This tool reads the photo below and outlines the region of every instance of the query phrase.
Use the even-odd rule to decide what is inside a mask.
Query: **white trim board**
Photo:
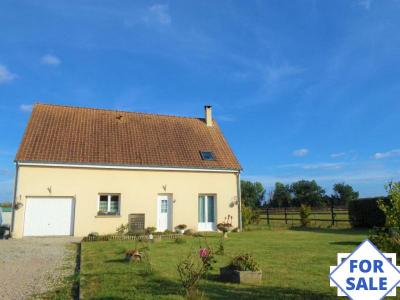
[[[15,163],[19,166],[32,166],[49,167],[80,168],[103,169],[110,169],[133,170],[142,170],[165,171],[174,171],[197,172],[206,172],[229,173],[236,173],[240,172],[239,170],[229,169],[217,169],[197,168],[161,167],[133,166],[125,165],[127,166],[121,165],[107,165],[85,164],[78,164],[56,163],[49,163],[27,162],[17,162]]]

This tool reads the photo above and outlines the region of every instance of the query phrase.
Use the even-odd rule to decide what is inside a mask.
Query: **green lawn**
[[[328,279],[329,265],[336,265],[336,253],[341,252],[350,252],[367,236],[367,232],[347,229],[323,229],[295,230],[283,229],[281,230],[262,230],[239,233],[231,233],[225,244],[225,256],[216,256],[217,260],[215,268],[207,278],[201,282],[200,289],[208,299],[336,299],[336,289],[330,288]],[[117,241],[101,242],[87,242],[82,244],[81,281],[81,294],[88,299],[183,299],[183,292],[180,285],[176,268],[178,261],[187,255],[190,251],[197,252],[202,238],[188,237],[186,244],[178,244],[171,240],[166,240],[151,245],[151,258],[155,270],[153,275],[145,275],[140,264],[128,264],[123,261],[126,249],[134,247],[134,242]],[[226,265],[232,255],[238,254],[243,252],[248,252],[254,255],[260,265],[263,272],[263,284],[257,287],[218,282],[218,275],[219,267]],[[216,248],[220,237],[212,234],[207,239],[210,245]]]

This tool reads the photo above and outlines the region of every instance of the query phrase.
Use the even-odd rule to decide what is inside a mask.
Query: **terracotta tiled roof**
[[[25,134],[16,157],[17,161],[64,163],[106,164],[111,165],[153,166],[228,169],[242,169],[214,119],[212,127],[207,127],[204,119],[107,110],[39,104],[35,104]],[[215,161],[202,160],[200,151],[212,151],[215,156]]]

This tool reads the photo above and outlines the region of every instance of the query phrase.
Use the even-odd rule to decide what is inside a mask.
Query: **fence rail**
[[[310,222],[323,222],[330,223],[331,226],[335,226],[339,223],[344,223],[349,222],[348,209],[343,207],[329,207],[325,208],[315,208],[311,210]],[[269,226],[272,221],[284,221],[287,225],[290,221],[293,225],[293,222],[300,222],[300,208],[296,207],[290,207],[286,208],[267,208],[258,210],[261,220],[265,220]]]

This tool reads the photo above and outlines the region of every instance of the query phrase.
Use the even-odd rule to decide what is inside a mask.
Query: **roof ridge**
[[[54,107],[65,108],[78,109],[91,110],[98,111],[127,113],[128,114],[135,114],[162,117],[180,118],[187,119],[204,120],[204,118],[198,117],[180,116],[176,115],[164,114],[151,113],[122,110],[114,109],[98,108],[79,106],[70,105],[56,104],[52,104],[37,102],[33,105],[36,106],[45,106]]]

